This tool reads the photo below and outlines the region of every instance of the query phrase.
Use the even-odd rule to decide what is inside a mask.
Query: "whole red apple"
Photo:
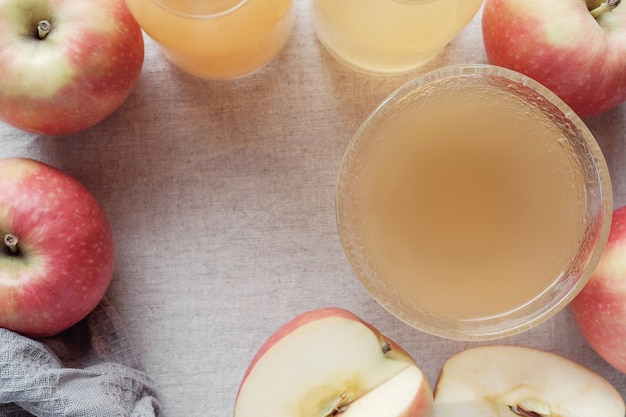
[[[85,317],[103,297],[112,277],[114,261],[114,251],[112,233],[108,220],[98,201],[86,188],[68,174],[41,162],[24,158],[0,158],[0,235],[3,239],[0,255],[0,326],[32,337],[51,336],[73,325]]]
[[[626,4],[619,5],[620,0],[551,0],[485,0],[482,21],[483,38],[488,60],[492,64],[509,68],[524,74],[542,83],[562,99],[580,116],[588,116],[600,113],[616,106],[626,100],[626,78],[623,73],[626,66]]]
[[[0,119],[20,129],[38,134],[61,135],[82,131],[96,124],[111,114],[127,99],[139,78],[144,58],[144,45],[141,29],[131,15],[124,0],[0,0]]]
[[[341,416],[348,417],[431,417],[433,398],[430,384],[409,354],[392,341],[383,336],[378,330],[352,313],[338,308],[322,308],[307,312],[295,318],[277,330],[258,351],[245,374],[237,396],[234,417],[289,417],[297,415],[327,417]]]
[[[580,330],[592,348],[604,359],[615,368],[626,373],[626,205],[614,211],[607,245],[597,266],[589,282],[571,303],[571,310]]]

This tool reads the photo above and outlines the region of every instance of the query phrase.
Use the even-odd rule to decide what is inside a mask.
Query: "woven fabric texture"
[[[5,329],[0,329],[0,417],[24,417],[28,416],[47,417],[59,416],[68,417],[153,417],[160,416],[160,407],[151,379],[145,374],[127,338],[114,307],[105,299],[85,320],[56,336],[39,340],[34,340]]]

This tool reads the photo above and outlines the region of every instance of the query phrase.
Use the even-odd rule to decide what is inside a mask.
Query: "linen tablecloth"
[[[337,306],[351,310],[401,344],[416,359],[433,385],[444,360],[455,352],[478,343],[450,341],[421,333],[392,317],[373,300],[356,279],[344,256],[335,224],[335,183],[342,155],[354,131],[377,104],[400,85],[422,73],[448,64],[487,63],[481,36],[480,13],[438,58],[412,73],[383,79],[353,72],[335,61],[316,41],[311,21],[310,0],[295,0],[296,27],[288,45],[275,61],[251,76],[231,81],[205,81],[182,73],[167,62],[150,39],[146,38],[146,59],[139,84],[125,104],[109,118],[87,131],[60,138],[38,137],[0,124],[0,157],[17,155],[35,158],[61,168],[84,183],[98,198],[109,216],[115,236],[117,269],[107,296],[120,313],[130,339],[148,375],[152,376],[166,416],[219,417],[231,415],[239,383],[256,350],[275,329],[301,312],[324,306]],[[537,347],[574,359],[602,374],[626,396],[626,377],[609,366],[592,351],[578,331],[567,308],[547,322],[529,332],[497,342]],[[626,106],[586,120],[605,154],[613,180],[616,207],[626,204]]]

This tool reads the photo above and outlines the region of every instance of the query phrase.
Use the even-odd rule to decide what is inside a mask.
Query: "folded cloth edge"
[[[32,415],[39,417],[79,416],[100,417],[123,416],[136,417],[160,416],[160,407],[153,382],[143,370],[115,310],[106,297],[87,318],[67,331],[50,338],[34,340],[5,329],[0,329],[0,417],[17,417]],[[31,414],[22,413],[19,408]]]

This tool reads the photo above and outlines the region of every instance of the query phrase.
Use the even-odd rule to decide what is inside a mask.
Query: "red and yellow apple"
[[[576,322],[586,340],[593,349],[611,365],[626,374],[626,206],[614,210],[607,245],[591,278],[587,284],[572,302],[570,307]]]
[[[484,4],[482,23],[483,38],[488,60],[492,64],[512,69],[539,81],[558,95],[580,116],[588,116],[600,113],[618,105],[626,100],[626,78],[623,73],[626,66],[626,4],[619,5],[619,0],[486,0]]]
[[[457,353],[445,362],[435,388],[434,410],[433,417],[499,417],[503,416],[542,417],[624,417],[626,410],[621,394],[603,377],[578,363],[553,353],[519,346],[494,345],[471,348]]]
[[[4,241],[0,245],[0,326],[32,337],[51,336],[75,324],[92,311],[104,295],[112,278],[114,263],[114,248],[111,228],[105,213],[97,200],[82,184],[67,174],[49,165],[34,160],[22,158],[0,158],[0,235]]]
[[[259,350],[245,374],[239,390],[235,406],[234,417],[284,417],[303,416],[332,417],[339,414],[343,417],[429,417],[432,410],[432,393],[430,384],[413,359],[395,343],[382,335],[379,331],[348,311],[336,308],[323,308],[300,315],[276,331]]]
[[[141,29],[130,13],[124,0],[0,0],[0,120],[26,131],[48,135],[64,135],[84,130],[101,121],[112,113],[127,99],[139,78],[144,58],[144,45]]]

